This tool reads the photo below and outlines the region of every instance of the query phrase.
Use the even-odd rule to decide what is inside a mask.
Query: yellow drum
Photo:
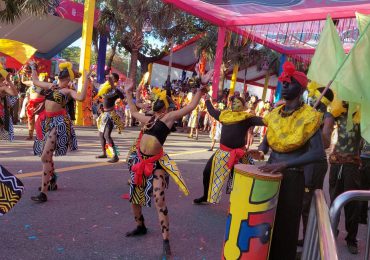
[[[270,241],[272,236],[273,226],[278,199],[281,178],[282,174],[267,174],[260,171],[257,166],[253,165],[237,164],[234,169],[234,182],[233,189],[230,196],[230,209],[226,224],[226,231],[222,258],[228,260],[244,259],[253,260],[257,260],[268,259],[270,245]]]

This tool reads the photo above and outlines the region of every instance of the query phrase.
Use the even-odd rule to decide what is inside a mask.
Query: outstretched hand
[[[208,82],[212,79],[214,72],[214,70],[212,69],[210,70],[206,73],[207,74],[201,76],[200,79],[201,77],[201,83],[204,84],[208,84]]]

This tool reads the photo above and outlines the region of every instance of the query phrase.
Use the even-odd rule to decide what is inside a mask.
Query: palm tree
[[[256,65],[258,70],[267,69],[263,65],[267,63],[267,68],[269,71],[276,72],[278,71],[278,54],[270,49],[264,47],[253,42],[248,39],[247,40],[241,39],[239,35],[233,33],[229,33],[227,37],[228,38],[224,48],[223,56],[223,60],[221,68],[219,90],[222,90],[224,86],[224,80],[226,76],[232,69],[234,65],[238,65],[240,70],[245,70],[246,74],[249,66]],[[217,45],[217,27],[210,27],[207,31],[206,35],[197,42],[196,52],[196,56],[200,56],[201,53],[205,53],[207,60],[214,61]]]
[[[140,61],[142,72],[146,72],[148,63],[158,60],[167,54],[169,50],[171,42],[178,44],[204,31],[207,24],[196,18],[180,11],[170,5],[166,4],[159,0],[127,0],[123,1],[113,0],[106,0],[101,13],[99,24],[99,33],[105,33],[109,27],[110,45],[113,50],[123,48],[131,54],[130,70],[129,74],[131,78],[135,79],[137,71],[137,61]],[[154,39],[165,43],[164,46],[156,47],[149,39]],[[143,32],[144,24],[149,22],[152,28],[150,32]],[[112,52],[113,56],[116,53]]]
[[[41,15],[45,15],[54,10],[58,6],[59,0],[0,0],[0,22],[5,23],[13,23],[24,15],[34,15],[38,16]]]

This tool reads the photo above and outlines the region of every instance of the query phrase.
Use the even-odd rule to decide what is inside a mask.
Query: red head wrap
[[[278,80],[281,82],[287,82],[291,83],[291,78],[294,78],[302,87],[303,88],[307,88],[308,81],[307,77],[303,72],[297,71],[293,63],[292,63],[288,61],[283,64],[283,71],[281,75],[279,76]]]

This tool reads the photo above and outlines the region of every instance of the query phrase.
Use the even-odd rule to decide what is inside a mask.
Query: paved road
[[[22,179],[26,189],[22,199],[11,212],[0,218],[0,259],[160,259],[162,244],[161,234],[155,208],[144,208],[144,214],[149,231],[146,236],[139,238],[126,238],[124,234],[135,226],[128,201],[121,198],[121,195],[128,192],[127,180],[128,172],[124,159],[129,145],[138,134],[138,129],[125,130],[122,135],[112,134],[121,151],[121,162],[114,164],[105,163],[104,159],[95,159],[95,155],[99,154],[99,142],[95,129],[78,128],[79,151],[55,159],[57,172],[59,173],[59,190],[48,194],[49,201],[44,204],[37,204],[28,199],[37,192],[37,188],[40,184],[40,173],[41,167],[39,158],[32,156],[32,142],[23,141],[27,130],[22,126],[16,128],[17,140],[13,143],[0,143],[0,163],[14,173],[22,171],[18,176]],[[199,206],[191,204],[193,199],[201,194],[202,186],[202,170],[211,153],[207,151],[209,143],[209,136],[201,136],[199,141],[189,140],[184,133],[174,133],[169,137],[165,147],[167,152],[176,160],[191,192],[190,196],[184,197],[172,182],[166,194],[170,217],[171,242],[174,259],[220,259],[226,217],[228,209],[228,197],[224,194],[220,204],[211,206]],[[366,226],[360,225],[360,255],[355,257],[348,255],[343,240],[345,234],[342,230],[338,244],[341,254],[341,259],[363,259],[365,241]]]

